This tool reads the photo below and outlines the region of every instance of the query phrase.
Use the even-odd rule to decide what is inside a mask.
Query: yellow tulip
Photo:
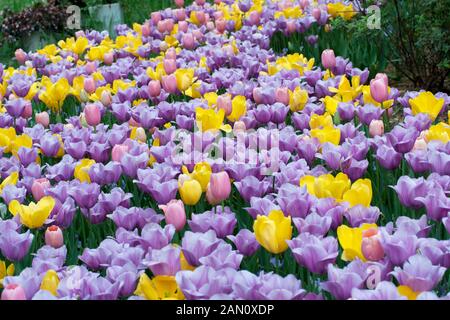
[[[238,95],[239,96],[235,96],[232,100],[232,110],[231,114],[227,116],[227,119],[231,121],[231,122],[235,122],[239,120],[246,112],[246,99],[244,96]]]
[[[55,201],[51,196],[46,196],[40,199],[37,203],[32,202],[28,205],[22,205],[16,200],[11,201],[8,207],[13,216],[19,215],[22,224],[26,226],[31,229],[38,228],[42,226],[48,218],[55,205]]]
[[[74,173],[74,177],[80,181],[81,182],[86,182],[90,183],[91,182],[90,177],[88,172],[91,167],[91,166],[95,164],[95,160],[89,159],[83,159],[75,166]]]
[[[445,102],[443,98],[438,99],[430,92],[421,92],[418,96],[414,98],[409,100],[410,106],[411,104],[412,114],[415,115],[419,113],[424,113],[428,114],[433,121],[437,118]]]
[[[7,276],[13,276],[14,274],[15,268],[14,264],[11,263],[7,268],[6,265],[5,261],[1,260],[0,261],[0,288],[2,288],[3,284],[3,279]]]
[[[194,75],[194,69],[178,69],[174,72],[175,78],[176,76],[177,87],[181,92],[185,92],[188,88],[190,88],[195,80]]]
[[[343,197],[343,201],[347,201],[350,205],[352,207],[356,205],[362,205],[366,207],[370,207],[370,205],[372,198],[372,185],[370,179],[360,179],[355,182],[351,186],[350,190],[346,191]]]
[[[0,147],[3,148],[3,152],[8,154],[11,150],[11,143],[16,139],[17,135],[14,127],[11,127],[7,128],[0,128]]]
[[[324,103],[326,111],[332,115],[334,115],[336,112],[340,101],[333,98],[334,97],[326,96],[324,99]]]
[[[222,108],[216,112],[215,110],[211,109],[205,109],[198,107],[196,109],[196,123],[199,129],[204,132],[211,130],[222,130],[226,132],[231,132],[232,129],[230,125],[223,125],[223,121],[225,116],[225,112]]]
[[[202,186],[198,181],[191,178],[185,175],[181,175],[179,179],[178,184],[180,196],[184,204],[189,205],[193,205],[197,204],[201,197],[202,193]]]
[[[56,272],[56,271],[49,269],[46,273],[41,282],[40,289],[49,291],[52,295],[57,296],[57,290],[60,280]]]
[[[311,115],[309,123],[311,129],[316,129],[321,128],[332,127],[334,126],[332,116],[328,113],[324,113],[323,115],[319,115],[315,113]]]
[[[290,240],[292,237],[292,232],[291,217],[285,217],[281,210],[272,210],[268,216],[258,215],[253,225],[254,232],[257,242],[268,251],[276,254],[284,252],[288,247],[286,240]]]
[[[188,175],[193,179],[199,182],[201,186],[202,192],[206,192],[207,186],[210,181],[211,173],[212,175],[212,170],[210,164],[206,162],[200,162],[195,165],[192,173],[189,173],[189,172],[186,166],[182,167],[183,174]]]
[[[303,90],[299,87],[295,87],[294,91],[289,90],[289,105],[291,112],[295,112],[303,110],[304,107],[308,101],[309,98],[307,90]]]
[[[71,88],[67,79],[63,77],[58,80],[57,82],[53,83],[51,81],[48,77],[44,76],[41,81],[41,87],[46,89],[39,94],[39,99],[44,103],[54,112],[58,112],[60,111],[67,96],[70,92]]]
[[[361,260],[365,262],[366,260],[363,254],[361,249],[363,237],[363,231],[373,228],[377,229],[377,224],[364,224],[357,228],[351,228],[345,225],[342,225],[337,228],[337,234],[338,240],[343,250],[341,258],[345,261],[351,261],[358,257]]]
[[[216,92],[208,92],[204,94],[203,97],[208,103],[208,104],[210,107],[216,105],[217,103],[218,96]]]
[[[179,288],[174,276],[157,276],[152,279],[150,279],[144,272],[140,277],[137,287],[134,293],[136,295],[143,297],[148,300],[184,300],[185,298],[180,288]]]
[[[316,138],[318,139],[321,144],[323,144],[327,142],[331,143],[335,145],[339,145],[340,141],[341,133],[339,128],[331,127],[324,127],[326,128],[318,129],[312,129],[310,132],[311,137]]]
[[[5,179],[4,179],[0,185],[0,195],[1,195],[5,186],[10,185],[16,185],[18,181],[19,175],[20,174],[16,171],[14,172],[13,172]]]
[[[11,141],[10,148],[11,153],[15,156],[19,155],[18,154],[18,152],[21,147],[28,148],[32,148],[33,144],[33,141],[31,137],[25,134],[22,134],[18,136],[13,140]]]
[[[340,81],[338,88],[330,87],[327,89],[331,92],[336,93],[334,98],[342,102],[350,102],[354,100],[362,91],[362,87],[360,84],[360,76],[352,76],[351,85],[347,77],[348,76],[343,76]]]
[[[441,122],[436,125],[431,126],[427,133],[426,134],[426,138],[428,141],[437,140],[441,141],[444,145],[450,141],[450,124],[447,124],[443,122]]]

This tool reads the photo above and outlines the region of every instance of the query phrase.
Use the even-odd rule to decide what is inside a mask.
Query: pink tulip
[[[87,93],[91,94],[95,92],[96,88],[95,80],[91,77],[84,79],[84,89]]]
[[[180,21],[184,21],[186,18],[186,12],[184,8],[179,9],[175,10],[175,16],[176,20],[180,22]]]
[[[332,49],[328,49],[323,51],[321,57],[322,65],[327,69],[333,69],[336,65],[336,59],[334,51]]]
[[[166,25],[164,20],[160,20],[157,24],[157,29],[160,33],[164,33],[166,30]]]
[[[262,89],[258,87],[253,89],[253,97],[254,101],[258,104],[261,104],[263,101]]]
[[[183,47],[189,50],[190,50],[194,49],[195,45],[195,41],[194,37],[192,33],[184,33],[182,37],[182,43]]]
[[[46,190],[50,188],[52,186],[51,185],[48,179],[44,178],[40,178],[34,180],[31,188],[32,194],[35,200],[38,201],[45,196],[46,192]]]
[[[27,54],[21,49],[17,49],[15,52],[15,57],[16,59],[21,65],[24,64],[27,59]]]
[[[101,119],[101,112],[99,106],[96,104],[89,104],[85,106],[84,111],[84,112],[86,119],[87,124],[91,126],[96,126],[100,123]]]
[[[150,36],[151,32],[150,25],[147,23],[146,23],[142,25],[142,27],[141,31],[143,36],[146,37]]]
[[[160,81],[156,80],[151,80],[148,86],[148,92],[151,97],[156,97],[160,95],[161,91],[161,86]]]
[[[182,32],[186,33],[188,30],[188,25],[187,21],[179,21],[178,26],[179,31]]]
[[[38,113],[35,116],[36,123],[40,124],[45,127],[48,127],[50,121],[49,116],[49,115],[46,111],[42,111],[44,112]]]
[[[173,30],[174,26],[174,22],[173,19],[168,19],[164,20],[165,31],[169,33]]]
[[[383,121],[379,120],[372,120],[369,125],[369,133],[371,137],[379,136],[383,135],[384,131],[384,125]]]
[[[114,56],[113,52],[109,52],[104,54],[103,60],[105,64],[110,65],[112,64],[114,60]]]
[[[177,231],[181,231],[184,227],[186,223],[186,215],[184,205],[182,201],[173,199],[165,205],[159,205],[159,208],[164,211],[165,219],[166,223],[173,225]]]
[[[375,101],[381,103],[387,100],[389,95],[388,91],[388,87],[385,82],[382,78],[378,79],[373,79],[370,83],[370,89],[371,95]]]
[[[205,24],[206,20],[206,17],[205,12],[201,11],[196,11],[195,14],[195,16],[200,25],[201,25]]]
[[[251,11],[249,17],[249,21],[251,25],[259,25],[260,21],[260,13],[257,11]]]
[[[45,241],[46,245],[48,245],[56,249],[62,247],[64,243],[64,239],[62,231],[58,226],[54,225],[52,225],[46,229],[45,236]]]
[[[97,66],[94,61],[91,61],[87,62],[85,66],[85,70],[87,74],[91,74],[96,71],[97,67]]]
[[[175,72],[177,69],[177,64],[175,60],[173,59],[164,59],[163,61],[163,65],[164,69],[167,74],[171,74]]]
[[[30,118],[32,115],[32,105],[30,101],[27,101],[25,105],[25,107],[21,115],[21,117],[25,118],[26,119]]]
[[[129,126],[135,127],[139,127],[140,125],[140,123],[134,119],[133,118],[129,118],[131,119],[128,121]]]
[[[122,144],[118,144],[114,146],[112,150],[112,156],[111,154],[112,160],[112,161],[119,162],[120,162],[121,158],[127,153],[128,153],[129,147],[126,145]]]
[[[197,29],[192,31],[192,35],[193,35],[195,40],[201,41],[203,39],[204,35],[199,29]]]
[[[321,13],[322,14],[320,9],[318,8],[314,8],[312,11],[312,16],[316,19],[314,20],[319,21],[321,17]]]
[[[217,200],[212,193],[210,186],[210,185],[208,182],[206,193],[206,198],[209,204],[213,206],[218,204],[221,202],[218,198]]]
[[[177,92],[177,82],[176,78],[174,74],[170,74],[172,75],[164,76],[162,78],[162,86],[165,91],[171,94],[173,94]]]
[[[215,27],[214,22],[210,21],[208,21],[206,25],[206,26],[209,32],[210,31],[211,31],[215,29]]]
[[[183,7],[184,5],[184,0],[175,0],[175,5],[178,7]]]
[[[217,20],[224,17],[224,15],[222,11],[215,11],[213,14],[214,20],[218,21]]]
[[[172,48],[169,48],[165,54],[165,58],[167,59],[176,60],[177,55],[176,52],[175,48],[171,47]]]
[[[382,79],[386,86],[390,85],[387,83],[389,83],[388,76],[384,73],[378,73],[375,77],[376,80]]]
[[[384,256],[384,251],[379,238],[378,234],[367,237],[366,238],[363,234],[363,238],[361,246],[362,253],[367,260],[372,261],[377,261],[381,260]]]
[[[220,17],[217,21],[216,19],[215,25],[216,23],[216,28],[219,33],[223,33],[226,29],[226,27],[227,23],[225,19],[221,18]]]
[[[160,20],[161,22],[162,16],[160,12],[156,11],[157,12],[152,12],[151,15],[151,20],[154,25],[157,25]]]
[[[9,284],[5,286],[1,295],[1,300],[27,300],[25,292],[23,288],[17,284]]]
[[[275,94],[276,101],[282,103],[287,106],[288,105],[289,105],[290,98],[288,89],[286,88],[281,88],[281,87],[276,89]]]
[[[294,33],[297,29],[297,26],[295,22],[296,21],[290,20],[287,23],[287,32],[290,34]]]
[[[205,4],[206,0],[195,0],[195,3],[200,6],[203,6]]]
[[[309,5],[309,0],[301,0],[300,2],[300,6],[303,10],[304,9]]]
[[[208,187],[210,190],[212,197],[220,202],[225,200],[229,197],[231,190],[231,184],[229,176],[227,172],[223,171],[222,172],[216,173],[211,174],[210,181]]]
[[[229,95],[222,95],[217,98],[217,107],[218,109],[222,109],[224,110],[226,115],[227,115],[231,114],[232,110],[232,103],[231,99]]]

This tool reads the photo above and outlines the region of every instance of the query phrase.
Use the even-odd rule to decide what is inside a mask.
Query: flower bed
[[[294,3],[265,0],[210,3],[200,1],[188,6],[156,12],[143,25],[116,26],[117,38],[112,41],[106,32],[86,31],[35,52],[15,51],[20,68],[0,67],[0,194],[4,204],[1,209],[0,236],[2,299],[429,299],[448,298],[450,209],[450,125],[448,121],[449,96],[443,93],[409,92],[403,94],[388,85],[389,80],[385,74],[369,75],[368,69],[355,68],[345,57],[336,57],[332,50],[324,51],[319,62],[299,54],[277,55],[270,47],[271,37],[277,32],[288,34],[305,31],[335,18],[352,19],[353,6],[342,0],[319,6],[303,0]]]

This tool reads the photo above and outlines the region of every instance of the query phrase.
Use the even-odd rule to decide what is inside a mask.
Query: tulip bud
[[[217,107],[218,109],[222,109],[224,110],[226,115],[227,115],[231,114],[232,110],[232,104],[231,97],[227,94],[219,96],[218,95],[217,102]]]
[[[223,33],[226,29],[226,27],[227,23],[225,19],[221,18],[217,20],[216,19],[215,25],[216,23],[216,28],[219,33]]]
[[[188,23],[185,21],[180,21],[178,24],[178,28],[180,32],[182,32],[186,33],[188,30]]]
[[[56,249],[62,247],[64,243],[64,239],[62,231],[58,226],[54,225],[52,225],[46,229],[45,236],[45,241],[46,245],[50,246]]]
[[[179,190],[180,196],[184,204],[189,205],[194,205],[198,203],[202,194],[202,189],[201,185],[197,180],[191,179],[188,177],[183,177],[187,175],[180,175],[178,180]]]
[[[167,74],[171,74],[175,72],[177,69],[177,64],[175,60],[171,59],[164,59],[163,61],[163,65],[164,69]]]
[[[201,11],[197,11],[194,13],[196,18],[200,25],[201,25],[205,24],[206,20],[206,17],[205,12]]]
[[[214,22],[210,21],[208,21],[206,25],[206,26],[208,30],[209,31],[215,30],[214,29],[215,27]]]
[[[95,62],[91,61],[90,61],[86,63],[85,68],[86,73],[91,74],[96,71],[97,66],[96,66]]]
[[[146,37],[150,36],[151,32],[150,25],[147,23],[146,23],[142,25],[141,32],[142,32],[142,36]]]
[[[257,11],[251,11],[249,17],[249,21],[251,25],[259,25],[260,21],[260,13]]]
[[[205,4],[206,0],[195,0],[196,4],[200,6],[203,6]]]
[[[89,96],[87,92],[83,89],[81,89],[80,94],[80,98],[81,102],[88,102],[89,100]]]
[[[151,13],[151,20],[154,25],[157,25],[160,20],[161,22],[162,17],[161,12],[157,11]]]
[[[101,95],[101,99],[100,100],[102,104],[106,107],[110,106],[112,102],[112,97],[110,92],[108,91],[103,91]]]
[[[190,50],[194,49],[195,45],[195,41],[194,37],[192,33],[185,33],[187,34],[183,34],[182,39],[182,43],[183,47],[189,50]]]
[[[220,203],[221,201],[218,199],[214,198],[214,197],[211,190],[209,186],[210,184],[208,183],[206,194],[206,198],[209,204],[213,206],[214,206]]]
[[[295,21],[291,20],[289,20],[286,25],[287,29],[287,32],[290,34],[294,33],[297,29],[297,25],[296,25]]]
[[[182,9],[177,9],[175,12],[175,16],[176,20],[180,22],[185,20],[186,18],[186,12],[184,8],[180,8]]]
[[[301,0],[300,2],[300,6],[302,9],[303,11],[309,4],[309,0]]]
[[[258,104],[261,104],[263,101],[262,89],[260,88],[254,88],[252,94],[253,92],[253,97],[254,101]]]
[[[381,103],[387,100],[388,98],[389,93],[388,92],[388,88],[385,82],[386,81],[381,78],[379,80],[375,79],[370,82],[370,89],[371,95],[375,101]]]
[[[32,105],[30,101],[27,101],[24,108],[23,113],[22,111],[21,117],[25,118],[26,119],[30,118],[32,115]]]
[[[46,190],[51,187],[51,185],[48,179],[44,178],[40,178],[34,180],[31,188],[32,194],[35,200],[38,201],[45,196]]]
[[[27,300],[26,295],[24,289],[20,286],[16,284],[9,284],[5,286],[1,295],[1,300]]]
[[[334,51],[331,49],[327,49],[322,52],[321,61],[322,59],[322,65],[327,69],[333,69],[336,65],[336,59]]]
[[[87,124],[91,126],[97,126],[100,122],[101,118],[101,114],[100,109],[97,104],[89,104],[85,106],[84,111],[85,116]]]
[[[175,5],[178,7],[183,7],[184,5],[184,0],[175,0]]]
[[[170,74],[172,75],[164,76],[162,78],[162,86],[165,91],[171,94],[173,94],[177,92],[177,83],[176,78],[174,74]]]
[[[95,92],[96,88],[95,80],[91,77],[84,79],[84,89],[87,93],[91,94]]]
[[[364,237],[364,234],[363,237],[361,245],[361,250],[363,255],[367,260],[372,261],[377,261],[381,260],[384,256],[384,251],[380,241],[378,235],[374,235],[369,237]]]
[[[229,197],[231,190],[231,184],[230,179],[227,172],[223,171],[222,172],[216,173],[211,174],[210,180],[209,187],[211,190],[211,195],[212,195],[214,199],[218,200],[220,202],[225,200]]]
[[[282,103],[287,106],[288,105],[290,100],[289,91],[287,88],[283,88],[279,87],[281,88],[277,88],[275,93],[276,101]]]
[[[171,47],[172,48],[169,48],[165,54],[165,58],[167,59],[176,61],[176,58],[177,56],[175,48]]]
[[[151,80],[148,86],[148,92],[151,97],[156,97],[160,95],[161,91],[161,86],[160,81],[156,80]]]
[[[24,64],[27,58],[27,54],[21,49],[17,49],[15,52],[15,57],[16,59],[21,65]]]
[[[159,208],[164,211],[165,219],[166,223],[173,225],[177,231],[181,231],[184,227],[186,223],[186,215],[184,205],[182,201],[173,199],[166,205],[159,205]]]
[[[384,124],[382,120],[372,120],[369,125],[369,133],[371,137],[379,136],[383,135],[384,131]]]
[[[112,64],[114,60],[114,56],[113,52],[109,52],[104,54],[103,60],[105,64],[110,65]]]
[[[165,31],[169,33],[173,30],[174,24],[174,23],[173,19],[166,19],[164,22],[165,27]]]
[[[222,11],[215,11],[213,14],[213,16],[216,21],[219,20],[219,19],[224,17],[224,15]]]
[[[122,144],[118,144],[114,146],[112,150],[112,161],[119,162],[120,162],[121,158],[128,152],[129,148],[127,145]]]
[[[322,14],[320,9],[318,8],[314,8],[312,11],[312,15],[316,21],[319,21],[321,17],[321,13]]]
[[[378,73],[375,77],[376,80],[382,79],[386,86],[388,86],[388,76],[384,73]]]
[[[160,33],[164,33],[166,30],[166,26],[164,21],[162,20],[158,22],[157,25],[157,29]]]

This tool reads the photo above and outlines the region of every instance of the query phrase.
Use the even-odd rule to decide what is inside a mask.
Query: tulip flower
[[[111,157],[113,161],[120,162],[121,158],[128,152],[129,148],[127,145],[121,144],[123,145],[118,144],[114,146],[111,153]]]
[[[388,88],[384,80],[380,78],[379,80],[375,79],[371,81],[370,86],[370,91],[372,96],[374,100],[380,103],[382,103],[388,99]]]
[[[223,171],[222,172],[216,173],[211,174],[211,178],[209,183],[208,188],[212,197],[215,201],[220,202],[226,200],[229,196],[231,192],[231,184],[230,179],[227,172]]]
[[[253,225],[254,232],[257,242],[268,251],[276,254],[284,252],[288,247],[286,240],[290,240],[292,237],[292,232],[291,217],[285,217],[282,211],[278,210],[273,210],[267,215],[269,216],[258,215]]]
[[[156,80],[151,80],[148,86],[148,92],[151,97],[156,97],[160,95],[161,91],[161,86],[160,81]]]
[[[198,203],[202,194],[202,186],[198,181],[193,179],[188,176],[184,175],[180,175],[178,182],[179,193],[184,204],[189,205],[194,205]]]
[[[194,74],[194,70],[192,69],[177,69],[174,73],[176,79],[177,87],[181,92],[185,92],[188,88],[192,86],[193,82],[195,81]]]
[[[187,175],[191,177],[191,179],[197,180],[200,184],[202,189],[202,192],[206,192],[207,186],[210,181],[210,179],[212,172],[211,166],[206,162],[200,162],[195,165],[192,173],[189,173],[187,167],[183,166],[182,168],[183,174]]]
[[[44,76],[41,81],[41,85],[42,89],[43,89],[39,95],[39,99],[43,102],[54,112],[59,112],[66,98],[70,91],[70,87],[69,83],[67,79],[63,77],[54,83],[48,78],[49,77]]]
[[[27,300],[26,295],[24,289],[20,286],[16,284],[9,284],[5,286],[1,295],[1,300]]]
[[[184,296],[182,292],[178,286],[174,276],[163,276],[159,275],[151,279],[144,273],[140,277],[137,287],[134,294],[142,297],[148,300],[185,300]]]
[[[165,219],[166,223],[171,224],[174,226],[177,231],[181,231],[184,227],[186,223],[186,215],[184,205],[182,201],[180,200],[175,200],[175,199],[170,201],[167,205],[159,205],[159,208],[164,211]]]
[[[96,126],[100,123],[101,119],[101,113],[99,108],[98,105],[94,104],[87,104],[84,109],[84,113],[85,115],[87,124],[91,126]]]
[[[13,263],[10,263],[8,267],[6,267],[6,265],[5,261],[1,260],[0,261],[0,288],[2,288],[3,279],[7,276],[12,276],[14,275],[15,267]]]
[[[48,227],[45,233],[45,241],[46,245],[48,245],[56,249],[62,247],[64,243],[64,240],[62,231],[58,226],[54,225],[53,225],[49,227]]]
[[[45,111],[44,111],[40,113],[36,113],[35,117],[36,123],[40,124],[46,128],[49,124],[50,123],[49,114]]]
[[[238,95],[240,96],[235,96],[232,100],[232,110],[231,112],[227,117],[228,120],[234,122],[238,121],[241,117],[245,115],[247,109],[246,106],[246,98],[243,96]]]
[[[51,187],[51,185],[48,179],[44,178],[39,178],[41,179],[35,179],[33,183],[31,188],[32,194],[35,200],[38,201],[43,197],[45,196],[45,193],[47,189]]]
[[[377,224],[364,224],[360,227],[356,228],[351,228],[345,225],[342,225],[337,228],[337,234],[338,240],[343,250],[342,256],[342,260],[347,261],[352,261],[357,257],[365,262],[366,259],[362,252],[363,231],[366,230],[373,229],[371,228],[377,229]]]
[[[322,64],[326,69],[333,69],[336,65],[336,59],[334,51],[332,49],[328,49],[323,51],[321,56]],[[319,19],[315,19],[318,20],[320,19],[320,15],[319,14]]]
[[[15,57],[19,64],[24,64],[27,58],[27,55],[24,50],[19,48],[15,52]]]
[[[19,215],[22,224],[26,226],[31,229],[39,228],[43,225],[48,218],[55,205],[55,200],[49,196],[45,196],[40,200],[36,203],[32,202],[28,205],[22,205],[16,200],[11,201],[8,207],[13,216]]]
[[[47,271],[42,279],[40,287],[41,290],[45,290],[50,292],[52,295],[57,296],[57,291],[60,280],[55,270],[51,269]]]
[[[340,200],[344,197],[345,192],[349,190],[351,186],[351,182],[347,175],[343,173],[338,173],[335,177],[331,174],[327,174],[316,177],[307,175],[302,177],[300,180],[300,186],[306,186],[307,190],[310,194],[314,195],[318,198],[332,198]]]
[[[196,117],[196,122],[198,127],[200,131],[217,130],[222,130],[226,132],[230,132],[232,130],[230,125],[223,125],[223,121],[225,116],[225,112],[223,109],[219,109],[217,112],[212,109],[204,109],[199,107],[195,109]]]
[[[19,175],[20,174],[16,171],[14,171],[5,179],[1,182],[0,187],[0,195],[1,195],[4,188],[5,187],[8,185],[16,185],[18,181]]]
[[[348,202],[351,207],[359,204],[364,206],[369,207],[372,199],[372,185],[370,179],[360,179],[353,183],[350,189],[343,194],[342,200]]]
[[[330,87],[327,89],[331,92],[337,94],[333,97],[343,102],[351,102],[360,94],[362,90],[362,86],[360,84],[360,76],[353,76],[351,80],[351,85],[346,75],[344,75],[341,79],[339,83],[338,88]]]
[[[379,136],[383,135],[384,131],[384,124],[382,120],[373,120],[370,122],[369,129],[369,133],[371,137]]]
[[[409,100],[411,107],[413,116],[420,113],[428,114],[433,121],[435,120],[441,111],[445,102],[443,98],[437,98],[430,92],[421,92],[418,96],[414,98]]]
[[[363,236],[361,247],[362,253],[365,258],[370,261],[377,261],[381,260],[384,256],[384,250],[381,244],[380,238],[376,229],[367,229],[369,230],[364,230],[362,234]]]
[[[74,173],[74,177],[80,181],[81,182],[86,182],[90,183],[91,181],[88,173],[91,166],[95,164],[95,161],[91,159],[83,159],[75,166]]]
[[[294,112],[303,110],[304,107],[308,101],[309,97],[307,91],[300,88],[301,87],[296,87],[293,92],[289,90],[289,106],[291,111]]]

